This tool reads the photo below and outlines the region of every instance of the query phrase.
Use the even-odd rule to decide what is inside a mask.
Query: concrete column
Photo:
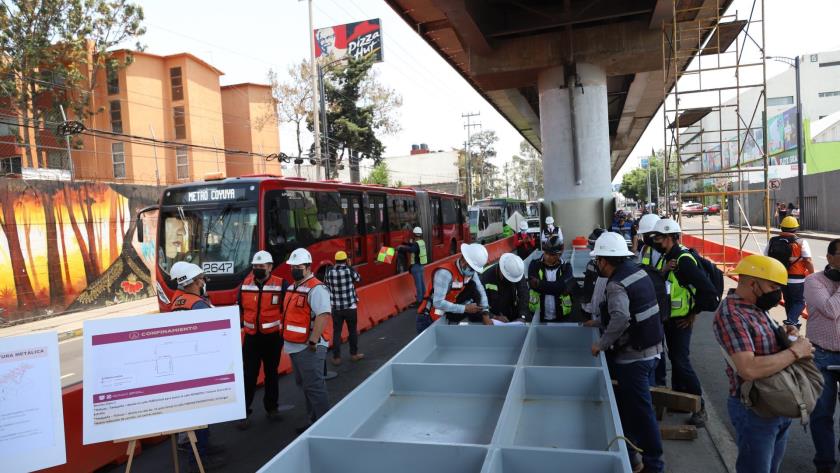
[[[561,67],[547,69],[540,74],[538,80],[540,107],[541,135],[543,155],[545,200],[568,242],[577,235],[587,235],[597,226],[604,226],[609,223],[608,214],[612,207],[610,151],[606,78],[605,72],[599,67],[591,64],[577,64],[577,74],[583,89],[575,86],[573,100],[569,96],[570,89],[566,86],[565,69]],[[575,180],[574,148],[576,140],[579,166],[579,180]]]

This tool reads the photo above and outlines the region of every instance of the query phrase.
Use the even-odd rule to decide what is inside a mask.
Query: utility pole
[[[325,90],[323,72],[321,65],[319,64],[317,68],[319,88],[320,100],[321,119],[323,127],[323,136],[325,155],[324,161],[325,169],[325,179],[331,179],[331,159],[330,142],[327,119],[327,108],[325,100]],[[318,144],[320,148],[320,142]]]
[[[71,149],[70,136],[68,133],[65,137],[70,175],[70,181],[75,183],[75,179],[74,164],[72,158]],[[60,105],[60,109],[62,116],[62,118],[65,123],[67,122],[67,117],[63,105]]]
[[[465,143],[465,163],[467,187],[467,202],[469,206],[473,201],[472,173],[471,132],[472,127],[479,126],[482,124],[478,123],[471,123],[471,118],[480,115],[479,111],[474,113],[470,113],[462,114],[462,118],[466,118],[467,122],[465,128],[467,131],[467,140]]]
[[[800,230],[805,229],[804,223],[805,219],[804,180],[804,150],[803,129],[802,124],[803,122],[802,113],[800,77],[800,57],[797,53],[794,64],[795,72],[796,102],[797,138],[798,185],[799,203],[799,219]],[[767,227],[771,227],[768,222]]]
[[[322,161],[321,148],[320,125],[318,106],[319,102],[318,77],[318,72],[316,65],[314,39],[313,14],[312,0],[308,0],[308,14],[309,18],[308,39],[310,46],[310,65],[312,93],[312,105],[313,123],[314,145],[316,164],[316,180],[321,180],[321,165]]]
[[[509,163],[505,161],[504,170],[505,179],[506,193],[506,197],[510,199],[509,186],[509,179],[508,175],[509,167]]]
[[[150,133],[153,141],[152,147],[154,156],[155,168],[156,185],[160,187],[160,177],[158,161],[156,150],[156,139],[154,130],[153,125],[149,124]]]

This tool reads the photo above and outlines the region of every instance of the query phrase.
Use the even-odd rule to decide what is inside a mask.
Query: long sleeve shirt
[[[610,315],[610,319],[598,343],[601,350],[606,351],[618,343],[619,348],[615,351],[615,363],[624,364],[636,361],[658,358],[662,350],[662,343],[640,350],[636,350],[627,342],[629,338],[628,330],[631,320],[629,296],[624,288],[616,282],[607,282],[606,289],[607,307]]]
[[[434,272],[432,302],[434,308],[440,309],[446,312],[461,314],[465,313],[465,305],[461,304],[457,304],[447,301],[445,298],[453,279],[452,275],[449,270],[442,269]],[[482,309],[487,310],[489,305],[487,296],[478,274],[474,274],[467,284],[474,284],[480,300],[477,303]]]
[[[833,351],[840,351],[840,282],[835,282],[826,277],[823,271],[807,276],[804,283],[804,295],[808,310],[807,336],[813,343],[826,350]]]

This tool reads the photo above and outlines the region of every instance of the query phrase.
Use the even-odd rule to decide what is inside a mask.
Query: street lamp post
[[[805,208],[804,189],[804,146],[801,94],[800,69],[800,58],[798,54],[795,58],[780,56],[770,56],[765,58],[784,63],[794,68],[795,72],[795,90],[796,95],[795,99],[796,109],[797,146],[798,182],[798,193],[800,217],[799,219],[800,229],[804,229]]]

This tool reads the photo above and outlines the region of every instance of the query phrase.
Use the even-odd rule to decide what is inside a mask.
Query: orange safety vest
[[[464,289],[466,284],[470,282],[472,278],[465,278],[458,267],[457,260],[442,265],[435,270],[435,273],[440,270],[447,270],[451,273],[453,278],[445,297],[448,302],[455,303],[458,296]],[[434,290],[434,272],[432,278],[432,284],[418,310],[418,314],[423,314],[428,306],[431,319],[434,321],[445,315],[445,311],[434,307],[432,300],[432,294]]]
[[[244,329],[246,334],[255,335],[258,331],[265,334],[278,332],[282,321],[282,302],[281,297],[282,293],[283,279],[277,276],[272,275],[264,282],[262,288],[255,284],[253,273],[250,273],[243,282],[240,289],[241,293],[240,298]]]
[[[209,299],[193,294],[182,291],[183,290],[177,289],[173,296],[173,300],[168,311],[192,310],[193,306],[198,302],[204,302],[212,308],[213,306]]]
[[[788,274],[799,279],[805,278],[809,273],[806,263],[801,254],[802,250],[800,241],[802,240],[795,233],[781,232],[780,235],[786,238],[794,238],[795,242],[791,246],[791,255],[790,259],[791,263],[788,269]]]
[[[313,328],[313,319],[308,298],[310,291],[323,283],[313,276],[299,285],[288,287],[285,296],[283,314],[283,337],[286,342],[302,344],[307,343]],[[332,338],[332,322],[327,322],[321,337],[329,343]]]

